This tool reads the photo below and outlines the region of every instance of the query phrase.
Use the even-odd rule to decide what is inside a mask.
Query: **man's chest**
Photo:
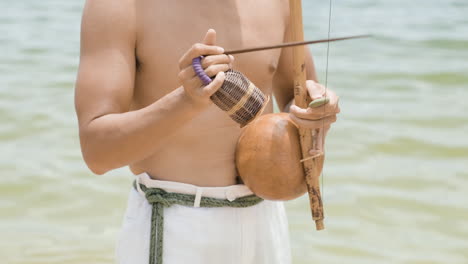
[[[238,48],[251,47],[283,42],[285,29],[285,13],[283,1],[277,0],[205,0],[201,1],[185,0],[155,0],[151,1],[143,0],[140,4],[138,11],[137,57],[142,66],[142,74],[152,75],[144,79],[154,79],[166,86],[173,88],[177,82],[176,77],[179,70],[178,63],[180,58],[194,43],[201,42],[206,31],[211,28],[217,31],[217,45],[224,47],[226,50]],[[270,50],[260,52],[236,55],[234,68],[244,73],[255,83],[259,85],[270,81],[276,69],[281,50]]]

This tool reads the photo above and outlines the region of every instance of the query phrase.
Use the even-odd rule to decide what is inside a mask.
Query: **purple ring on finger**
[[[192,66],[195,72],[195,73],[203,83],[205,86],[209,85],[212,81],[212,80],[206,73],[203,69],[201,63],[202,58],[203,60],[203,56],[199,56],[201,57],[197,57],[192,60]]]

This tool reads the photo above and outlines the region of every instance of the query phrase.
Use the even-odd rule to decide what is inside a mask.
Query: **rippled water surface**
[[[306,197],[287,203],[295,263],[406,263],[410,264],[447,263],[468,263],[468,2],[464,0],[417,0],[413,1],[354,0],[333,2],[331,34],[335,36],[372,32],[374,38],[330,44],[328,83],[341,97],[342,115],[329,135],[323,185],[327,228],[324,232],[315,232],[311,221]],[[16,264],[55,263],[110,263],[113,259],[113,248],[123,212],[131,179],[126,168],[103,176],[92,176],[81,160],[73,102],[73,89],[78,60],[80,15],[84,1],[34,0],[10,1],[0,1],[0,150],[0,263]],[[328,1],[306,1],[304,5],[307,38],[322,38],[328,36]],[[312,47],[321,81],[325,81],[326,45]]]

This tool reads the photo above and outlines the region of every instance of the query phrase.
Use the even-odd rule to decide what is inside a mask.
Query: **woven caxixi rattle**
[[[224,82],[220,89],[210,97],[214,104],[227,113],[232,119],[243,127],[252,121],[257,117],[261,115],[269,100],[269,98],[244,75],[240,72],[232,70],[229,70],[225,73],[226,77]],[[194,70],[196,74],[202,81],[204,85],[211,84],[212,80],[204,71],[201,65],[201,61],[203,57],[198,57],[193,59],[192,64]]]

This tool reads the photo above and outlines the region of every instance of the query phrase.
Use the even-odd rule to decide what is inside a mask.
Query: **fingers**
[[[329,116],[318,120],[311,120],[299,118],[294,115],[294,114],[290,113],[290,117],[291,119],[298,127],[308,129],[315,129],[324,128],[331,125],[332,123],[336,122],[337,118],[336,115]]]
[[[231,55],[227,55],[223,54],[221,55],[217,55],[207,56],[203,58],[201,64],[203,69],[207,68],[212,65],[217,64],[229,64],[233,62],[234,61],[234,57]]]
[[[187,87],[198,87],[189,92],[194,93],[198,96],[203,97],[209,97],[213,94],[221,87],[224,82],[225,78],[225,74],[224,71],[219,71],[216,76],[210,84],[204,87],[202,81],[197,77],[195,77],[185,82],[183,85]]]
[[[185,53],[179,61],[179,69],[183,69],[191,65],[192,63],[193,58],[199,57],[200,56],[215,55],[219,55],[224,53],[224,49],[222,47],[214,46],[198,43],[196,43]]]
[[[230,68],[231,67],[227,64],[217,64],[215,65],[209,66],[209,67],[205,69],[205,73],[210,77],[215,76],[220,72],[224,72],[229,70]]]
[[[196,43],[183,55],[179,61],[179,69],[183,69],[192,64],[193,57],[194,58],[201,56],[216,55],[220,55],[224,53],[224,49],[222,47],[216,46],[216,40],[217,38],[216,31],[212,29],[209,29],[204,38],[202,43]],[[224,64],[229,64],[230,57],[226,55],[223,56],[227,58]],[[206,68],[212,64],[209,64],[205,66]]]
[[[326,104],[326,105],[316,108],[310,108],[304,109],[299,107],[295,105],[291,105],[290,109],[290,113],[299,118],[311,120],[319,120],[323,118],[335,115],[340,112],[339,111],[339,107],[338,110],[334,105],[330,104]]]
[[[308,153],[312,156],[322,154],[324,153],[324,149],[326,136],[330,128],[330,125],[323,127],[317,130],[318,132],[316,139],[317,140],[316,145],[316,149],[311,149]]]
[[[209,97],[217,91],[222,85],[225,79],[225,74],[224,72],[229,70],[234,59],[233,55],[224,55],[224,49],[216,45],[216,33],[212,28],[206,33],[202,42],[193,45],[182,57],[179,61],[179,65],[180,71],[178,75],[179,81],[182,85],[186,94],[188,95],[192,102],[196,103],[195,105],[204,107],[209,105],[210,101]],[[201,63],[201,67],[207,76],[215,76],[211,83],[205,86],[200,78],[196,73],[192,64],[194,59],[201,56],[205,56],[204,57]]]
[[[219,71],[216,69],[219,67],[210,67],[212,66],[219,65],[223,65],[224,66],[220,67],[226,71],[233,67],[232,66],[232,62],[234,61],[234,57],[232,55],[226,56],[228,55],[211,55],[213,56],[208,56],[203,59],[202,62],[202,68],[204,69],[208,76],[215,76]],[[196,75],[192,65],[190,63],[190,65],[180,71],[178,76],[179,80],[182,80],[189,79]],[[227,69],[226,67],[225,65],[227,65]]]
[[[309,95],[312,99],[312,100],[321,98],[325,96],[326,90],[325,86],[322,85],[313,81],[314,80],[307,80],[306,85]]]
[[[317,83],[312,80],[308,80],[307,83],[307,88],[309,96],[311,97],[313,101],[321,98],[326,97],[329,99],[329,103],[332,107],[330,109],[334,108],[331,112],[339,113],[340,111],[338,104],[339,98],[331,89],[327,89],[326,87],[321,84]]]
[[[340,111],[338,104],[339,98],[332,90],[326,89],[323,85],[313,82],[315,81],[307,80],[307,89],[310,96],[315,102],[319,103],[319,101],[325,99],[324,104],[319,106],[306,108],[307,109],[297,107],[295,104],[290,107],[290,112],[297,117],[302,119],[313,120],[318,120],[338,114]]]
[[[342,112],[341,111],[340,107],[339,106],[339,98],[340,97],[336,96],[335,108],[335,112],[338,113]]]
[[[339,96],[338,96],[331,90],[329,88],[327,92],[326,90],[326,95],[330,100],[328,106],[329,110],[337,113],[340,113],[339,100]]]
[[[221,87],[224,82],[225,78],[225,74],[224,71],[220,71],[216,76],[211,83],[203,88],[202,89],[203,95],[208,97],[212,95]]]
[[[217,64],[213,65],[208,67],[209,68],[204,69],[205,73],[210,77],[216,76],[219,72],[223,71],[227,71],[232,67],[228,64]],[[185,80],[189,80],[193,78],[198,78],[200,77],[196,76],[195,72],[192,66],[189,66],[179,72],[178,77],[180,82],[184,84]]]
[[[328,89],[324,86],[309,79],[306,84],[308,93],[312,100],[313,101],[326,97],[327,100],[324,105],[305,109],[292,105],[290,109],[290,116],[292,121],[299,127],[307,129],[313,129],[318,131],[316,137],[315,148],[310,150],[309,153],[311,156],[323,154],[326,135],[328,132],[332,123],[336,122],[337,118],[337,115],[340,111],[338,104],[339,99],[334,92]]]
[[[217,35],[215,30],[213,29],[209,29],[206,34],[203,41],[203,44],[210,45],[215,45],[216,43]]]

